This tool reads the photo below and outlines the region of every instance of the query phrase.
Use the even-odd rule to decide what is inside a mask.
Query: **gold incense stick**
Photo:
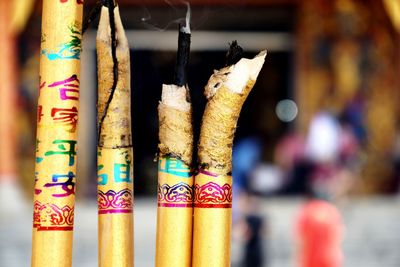
[[[37,139],[34,200],[33,235],[32,248],[32,266],[40,267],[47,266],[72,266],[72,248],[75,190],[77,135],[76,131],[78,112],[81,41],[81,29],[83,1],[43,0],[40,71],[40,84],[38,105],[37,130]]]
[[[215,72],[211,77],[205,89],[205,94],[208,100],[202,122],[199,146],[199,159],[201,166],[198,174],[195,178],[194,189],[195,193],[194,208],[193,252],[192,267],[217,267],[230,266],[230,250],[232,215],[231,211],[232,203],[232,179],[230,175],[232,168],[232,152],[233,140],[237,122],[243,104],[254,85],[263,64],[267,52],[263,51],[253,59],[241,59],[238,63]]]
[[[97,37],[98,75],[98,120],[99,124],[98,165],[98,184],[99,250],[99,266],[110,267],[130,267],[134,265],[133,258],[133,154],[131,134],[130,73],[130,63],[129,48],[117,6],[110,15],[108,7],[102,7]]]
[[[2,34],[2,40],[0,43],[0,79],[1,83],[0,90],[0,139],[2,142],[0,152],[0,184],[6,182],[10,182],[14,183],[17,176],[17,141],[16,126],[15,122],[17,121],[17,69],[16,38],[16,34],[11,25],[12,15],[12,1],[0,0],[0,31]]]
[[[158,108],[160,129],[159,134],[160,141],[159,148],[158,191],[157,230],[156,253],[156,267],[187,267],[191,266],[192,225],[193,201],[193,177],[190,169],[192,158],[193,140],[191,110],[191,106],[187,99],[189,95],[188,89],[184,86],[170,85],[163,85],[162,98]]]

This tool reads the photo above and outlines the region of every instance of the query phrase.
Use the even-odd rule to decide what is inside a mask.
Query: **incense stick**
[[[161,101],[158,108],[159,116],[159,146],[158,191],[157,228],[156,253],[156,267],[191,267],[191,260],[193,197],[193,177],[191,171],[193,143],[192,114],[189,91],[186,85],[187,79],[186,71],[190,52],[190,29],[188,21],[186,27],[180,27],[178,43],[177,61],[173,85],[163,85]]]
[[[17,54],[17,36],[12,26],[12,16],[13,3],[9,1],[0,1],[0,31],[2,34],[2,40],[0,43],[0,79],[3,83],[0,87],[0,139],[2,141],[0,152],[0,187],[4,187],[5,182],[6,183],[16,184],[17,172],[17,137],[15,120],[17,120],[17,94],[18,90],[17,73],[17,63],[18,59]]]
[[[258,75],[263,65],[266,54],[264,50],[253,59],[242,59],[235,64],[214,72],[205,88],[205,94],[208,100],[202,122],[198,155],[199,153],[200,169],[195,178],[194,187],[195,194],[194,209],[193,245],[193,258],[192,267],[215,267],[230,266],[230,245],[231,241],[232,207],[232,152],[233,140],[237,122],[243,104],[254,85]]]
[[[120,17],[118,7],[109,6],[102,8],[101,13],[96,43],[98,60],[98,130],[99,134],[98,147],[98,192],[99,244],[99,266],[111,267],[116,266],[133,266],[133,154],[131,134],[130,89],[130,63],[129,48]]]
[[[42,18],[42,37],[40,67],[40,83],[38,104],[36,161],[35,176],[34,207],[32,250],[32,266],[72,266],[72,256],[73,222],[74,215],[77,133],[76,131],[78,112],[81,41],[82,1],[66,1],[44,0]]]

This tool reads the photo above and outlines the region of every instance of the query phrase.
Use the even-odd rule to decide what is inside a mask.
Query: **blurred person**
[[[267,226],[264,218],[261,214],[260,202],[257,196],[251,194],[247,194],[243,197],[246,199],[245,213],[242,219],[239,224],[239,231],[244,244],[243,249],[243,253],[240,267],[261,267],[266,266],[267,260],[267,256],[265,244],[265,235]]]
[[[342,266],[343,260],[341,245],[343,228],[344,228],[339,210],[332,204],[318,196],[311,188],[307,195],[306,203],[301,207],[295,223],[295,238],[298,246],[297,251],[297,266],[302,267],[338,267]]]
[[[348,192],[358,169],[358,163],[359,143],[352,126],[344,116],[339,120],[329,112],[321,111],[315,115],[310,124],[306,143],[305,152],[306,159],[308,160],[310,169],[304,181],[309,179],[314,189],[319,194],[325,195],[331,197],[343,196]]]
[[[282,188],[284,179],[283,176],[284,174],[279,166],[269,163],[259,163],[250,174],[248,183],[249,190],[259,195],[263,195],[265,196],[274,194]]]
[[[233,156],[232,160],[233,170],[233,180],[236,192],[248,191],[249,184],[248,183],[248,177],[249,175],[261,160],[262,148],[262,144],[259,138],[251,136],[238,140],[233,149]]]
[[[274,153],[274,160],[283,170],[288,171],[292,170],[296,164],[304,160],[305,156],[305,142],[304,138],[301,134],[296,131],[290,131],[283,136],[278,142],[275,148]]]
[[[243,208],[245,204],[242,200],[242,195],[248,192],[249,188],[249,177],[255,168],[261,160],[262,148],[261,141],[258,137],[250,136],[237,141],[233,149],[232,163],[233,167],[232,173],[233,181],[233,224],[242,216],[243,212]]]
[[[334,116],[327,112],[323,111],[316,114],[312,119],[310,125],[306,142],[306,154],[308,158],[312,161],[316,163],[322,163],[333,162],[337,159],[339,154],[340,126],[338,122]]]
[[[305,189],[305,181],[312,169],[311,163],[305,158],[305,139],[298,131],[290,131],[283,136],[278,142],[274,151],[274,160],[276,167],[280,169],[282,178],[281,185],[281,193],[288,194],[293,194],[304,193]]]

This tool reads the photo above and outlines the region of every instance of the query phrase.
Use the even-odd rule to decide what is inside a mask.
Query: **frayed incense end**
[[[162,91],[161,102],[165,106],[177,109],[182,111],[189,112],[191,108],[191,105],[189,101],[189,92],[187,87],[183,86],[179,86],[172,84],[168,85],[163,83],[162,87]]]
[[[119,7],[113,9],[115,29],[115,39],[119,42],[113,42],[110,22],[109,9],[103,6],[101,12],[96,42],[98,66],[98,100],[97,104],[98,114],[98,143],[99,147],[111,148],[122,147],[128,147],[132,146],[131,135],[130,86],[130,66],[129,45],[124,31],[119,13]],[[116,43],[117,47],[113,47],[112,43]]]
[[[238,63],[214,72],[209,81],[205,89],[205,94],[208,99],[202,122],[199,146],[198,147],[199,159],[201,168],[218,175],[229,175],[232,170],[232,154],[233,140],[238,119],[240,115],[241,109],[248,95],[252,89],[263,65],[265,60],[266,52],[264,50],[252,59],[241,59]]]
[[[249,81],[254,81],[257,79],[258,75],[261,70],[264,63],[267,52],[264,50],[252,59],[242,58],[239,62],[234,65],[229,66],[218,70],[214,70],[214,74],[210,78],[205,88],[205,95],[208,99],[214,96],[219,89],[224,86],[234,93],[241,94]]]
[[[189,166],[192,166],[193,140],[193,133],[192,122],[191,105],[189,99],[189,91],[185,86],[169,85],[163,84],[162,97],[158,108],[159,116],[159,140],[160,142],[158,146],[159,154],[161,157],[170,156],[180,159]]]
[[[252,59],[243,58],[237,63],[232,67],[231,71],[228,75],[226,83],[227,88],[234,92],[238,93],[242,93],[242,92],[246,85],[249,79],[254,81],[257,79],[258,75],[261,70],[265,60],[266,54],[265,49]]]
[[[111,38],[111,31],[109,15],[109,9],[103,5],[101,12],[98,29],[96,40],[104,42],[110,45],[112,41]],[[114,9],[115,21],[115,25],[117,44],[117,49],[125,49],[129,47],[128,42],[123,25],[122,23],[118,5]]]

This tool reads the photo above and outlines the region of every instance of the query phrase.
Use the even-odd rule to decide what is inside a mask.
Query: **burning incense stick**
[[[72,248],[75,188],[76,158],[77,136],[76,129],[78,113],[80,63],[81,43],[82,1],[43,0],[42,27],[42,38],[40,66],[40,75],[41,79],[39,91],[37,127],[37,141],[35,179],[33,232],[32,249],[32,266],[72,266]]]
[[[266,54],[265,50],[252,59],[242,59],[235,64],[214,72],[205,88],[205,94],[208,100],[202,122],[199,146],[199,160],[201,164],[199,172],[195,179],[194,188],[195,194],[194,207],[193,254],[192,267],[215,267],[230,266],[230,251],[232,215],[231,211],[232,201],[232,179],[231,175],[232,165],[232,152],[233,140],[237,122],[243,104],[254,85],[258,75],[263,65]]]
[[[161,101],[158,108],[159,114],[159,137],[160,141],[159,148],[158,194],[156,261],[156,267],[191,267],[191,261],[193,198],[193,177],[190,169],[192,160],[193,136],[191,108],[189,91],[186,85],[186,71],[190,48],[190,26],[187,18],[186,27],[181,27],[179,32],[177,62],[175,73],[175,80],[173,85],[163,85]]]
[[[98,129],[99,133],[98,148],[98,180],[99,254],[99,266],[111,267],[120,266],[133,266],[133,153],[131,135],[130,90],[130,59],[128,42],[121,21],[118,8],[113,3],[102,8],[97,37],[98,75]]]
[[[192,132],[191,109],[190,103],[187,100],[188,91],[186,87],[179,87],[175,85],[163,85],[162,99],[158,109],[159,109],[160,130],[159,135],[160,140],[159,149],[160,153],[158,179],[158,202],[157,225],[156,267],[166,266],[190,266],[191,262],[193,195],[192,187],[193,183],[193,178],[190,170],[192,154],[193,138]]]

